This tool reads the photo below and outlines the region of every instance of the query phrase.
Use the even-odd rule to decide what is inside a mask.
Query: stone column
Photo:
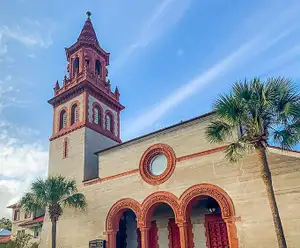
[[[142,228],[138,228],[140,229],[141,237],[141,248],[150,248],[149,245],[149,233],[150,227],[140,227]]]
[[[228,236],[229,247],[232,248],[238,248],[238,243],[237,232],[235,222],[236,221],[235,217],[231,216],[223,219],[226,224]]]
[[[116,248],[116,237],[117,231],[115,230],[109,230],[111,231],[107,231],[107,247],[110,248]]]
[[[180,240],[181,248],[189,248],[189,238],[188,227],[188,223],[186,222],[180,222],[178,223],[177,224],[179,228],[180,238]]]

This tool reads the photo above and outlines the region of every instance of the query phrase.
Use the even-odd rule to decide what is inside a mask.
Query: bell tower
[[[80,182],[98,177],[98,164],[97,157],[94,153],[102,149],[121,143],[120,134],[120,112],[125,108],[119,103],[120,94],[117,87],[112,91],[107,69],[110,54],[101,48],[91,21],[91,13],[87,11],[87,18],[80,34],[76,42],[70,47],[65,49],[68,63],[68,75],[65,75],[62,83],[56,82],[54,89],[54,97],[48,101],[53,107],[53,128],[50,142],[49,175],[60,175],[73,178]]]

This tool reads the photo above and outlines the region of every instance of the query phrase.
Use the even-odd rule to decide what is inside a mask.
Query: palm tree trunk
[[[54,220],[52,220],[52,248],[56,248],[56,230],[57,222],[54,218]]]
[[[287,248],[287,246],[280,217],[275,197],[275,195],[272,182],[271,172],[269,167],[267,158],[266,153],[266,148],[262,145],[256,148],[256,149],[261,171],[261,176],[265,184],[268,198],[273,218],[273,220],[279,248]]]

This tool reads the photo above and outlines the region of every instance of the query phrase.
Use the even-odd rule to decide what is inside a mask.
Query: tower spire
[[[86,12],[87,18],[80,34],[77,40],[78,40],[78,42],[86,43],[90,43],[95,44],[99,46],[98,40],[94,29],[91,20],[91,12],[89,11]]]

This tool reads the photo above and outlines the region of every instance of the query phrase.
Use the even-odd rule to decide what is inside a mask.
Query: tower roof
[[[78,42],[87,43],[92,43],[99,46],[98,40],[90,18],[90,12],[87,12],[88,17],[77,40]]]
[[[67,58],[69,59],[69,57],[81,47],[83,46],[87,47],[91,47],[99,53],[105,58],[107,65],[109,64],[109,53],[105,52],[100,46],[98,41],[97,36],[90,18],[91,14],[92,13],[88,11],[86,14],[88,16],[77,40],[71,47],[65,49],[66,51]]]

